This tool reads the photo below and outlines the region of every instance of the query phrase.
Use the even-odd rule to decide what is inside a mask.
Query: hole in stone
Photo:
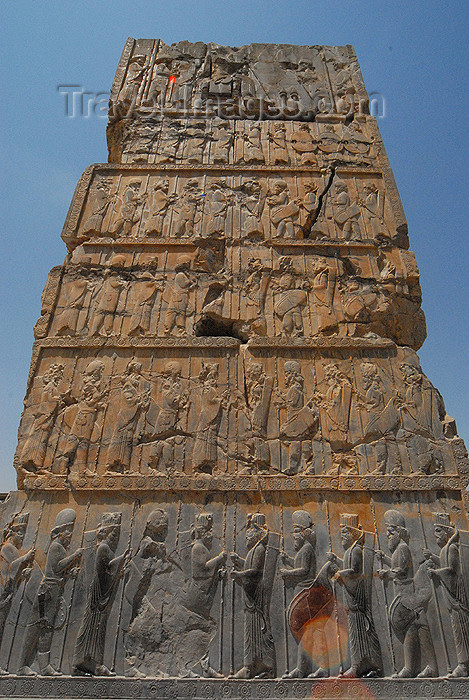
[[[197,337],[232,337],[244,343],[249,339],[249,335],[242,332],[239,328],[239,322],[218,319],[214,319],[208,316],[204,316],[198,320],[194,326],[194,332]]]

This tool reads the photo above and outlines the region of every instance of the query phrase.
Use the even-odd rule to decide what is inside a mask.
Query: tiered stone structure
[[[352,47],[315,47],[256,44],[238,47],[128,39],[110,93],[109,163],[90,166],[80,178],[62,234],[68,253],[63,265],[51,270],[44,292],[15,460],[19,489],[2,504],[0,659],[2,697],[351,697],[363,691],[370,697],[466,697],[469,693],[469,528],[465,509],[469,469],[466,451],[439,393],[422,372],[416,352],[426,338],[417,264],[408,247],[407,227],[400,200]]]

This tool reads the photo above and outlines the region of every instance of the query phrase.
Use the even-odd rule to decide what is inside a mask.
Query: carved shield
[[[353,204],[342,212],[338,213],[335,217],[336,221],[341,225],[345,223],[349,219],[360,214],[360,209],[357,204]]]
[[[294,308],[298,306],[304,306],[307,301],[307,296],[304,290],[292,290],[286,291],[275,305],[275,312],[281,317]]]
[[[278,225],[281,221],[287,218],[291,218],[296,216],[299,212],[299,207],[294,202],[290,202],[290,203],[275,210],[272,214],[272,221],[274,225]]]
[[[315,619],[322,618],[329,618],[333,612],[334,606],[334,600],[332,588],[326,585],[317,577],[315,581],[307,588],[296,595],[291,602],[287,612],[288,623],[291,631],[297,640],[300,640],[308,624]]]

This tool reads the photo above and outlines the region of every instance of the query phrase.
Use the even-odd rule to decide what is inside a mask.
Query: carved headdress
[[[76,518],[76,512],[72,509],[68,508],[60,511],[56,518],[55,526],[51,532],[51,536],[55,537],[67,528],[74,525]]]
[[[439,512],[441,513],[432,513],[433,524],[438,526],[443,527],[449,530],[454,530],[454,527],[451,522],[449,515],[446,513]]]

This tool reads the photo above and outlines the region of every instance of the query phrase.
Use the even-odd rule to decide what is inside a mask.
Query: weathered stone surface
[[[168,47],[161,41],[128,39],[113,83],[108,131],[110,163],[90,166],[80,179],[62,233],[69,253],[63,265],[52,269],[44,291],[15,459],[19,489],[2,504],[0,659],[2,696],[80,697],[90,693],[104,697],[350,697],[360,692],[376,697],[467,697],[469,666],[468,458],[441,396],[422,371],[416,352],[425,339],[418,268],[408,244],[405,218],[375,120],[367,114],[367,98],[353,48],[255,44],[238,48],[182,42]]]

